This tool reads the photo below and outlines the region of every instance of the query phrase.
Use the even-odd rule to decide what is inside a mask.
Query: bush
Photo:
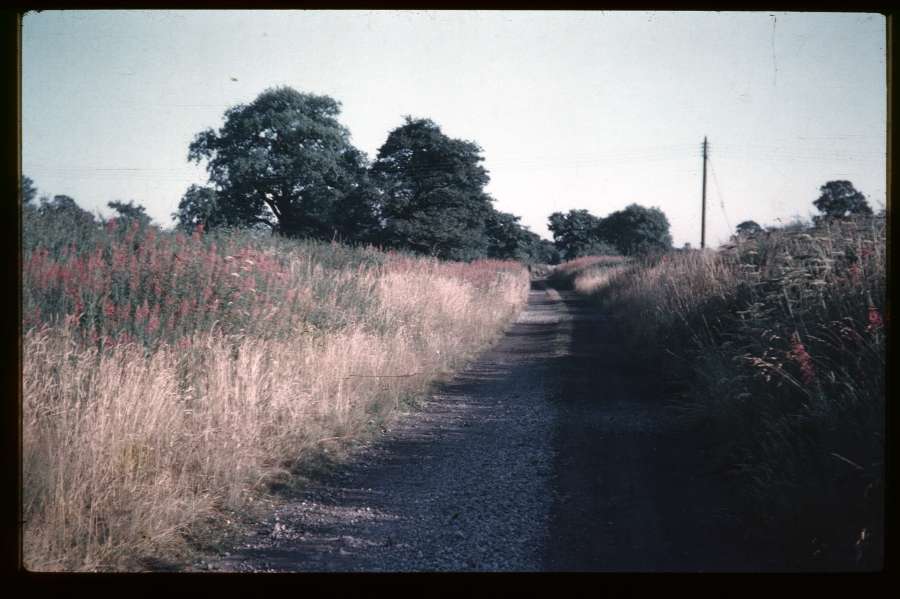
[[[736,244],[718,251],[677,252],[613,273],[606,284],[592,290],[609,308],[619,313],[631,344],[647,359],[646,348],[655,348],[660,357],[678,356],[663,363],[668,378],[684,378],[691,388],[679,401],[680,412],[715,440],[723,466],[730,469],[743,490],[756,525],[773,537],[785,540],[795,564],[807,567],[877,566],[881,559],[884,463],[885,357],[885,219],[861,217],[737,238]]]

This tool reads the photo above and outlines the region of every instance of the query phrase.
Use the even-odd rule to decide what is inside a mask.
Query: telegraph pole
[[[700,245],[701,249],[705,248],[705,231],[706,209],[706,168],[708,152],[708,145],[706,135],[703,141],[703,168],[702,191],[702,203],[701,226],[701,238]]]

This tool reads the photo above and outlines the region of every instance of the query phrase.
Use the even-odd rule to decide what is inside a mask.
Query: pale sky
[[[108,215],[108,200],[135,200],[165,227],[188,185],[207,181],[205,169],[187,162],[187,148],[196,132],[218,126],[227,107],[250,102],[266,88],[287,85],[303,92],[329,95],[342,103],[341,122],[351,130],[353,143],[372,159],[390,131],[403,123],[403,115],[432,118],[447,135],[477,142],[483,149],[496,209],[522,216],[522,224],[546,238],[549,213],[582,207],[601,217],[632,203],[662,208],[670,220],[675,245],[700,245],[701,139],[709,137],[707,244],[725,242],[737,223],[750,218],[766,226],[813,214],[819,186],[832,179],[850,179],[876,210],[884,205],[886,129],[885,18],[877,14],[689,12],[381,11],[48,11],[23,17],[22,171],[33,179],[41,194],[68,194],[86,209]]]

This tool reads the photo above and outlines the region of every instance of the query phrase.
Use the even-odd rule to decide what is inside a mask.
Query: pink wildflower
[[[143,303],[138,307],[135,313],[135,321],[139,324],[143,324],[148,317],[150,312],[148,304],[146,298]]]
[[[865,328],[868,332],[872,333],[879,329],[883,328],[883,320],[880,312],[874,305],[870,305],[868,309],[868,319],[869,325]]]
[[[107,297],[104,301],[103,309],[103,313],[106,318],[110,320],[114,319],[116,315],[116,307],[112,300]]]
[[[795,332],[792,336],[791,341],[792,349],[788,356],[800,366],[801,377],[805,385],[810,385],[815,380],[815,371],[811,357],[805,347],[800,338],[799,333]]]
[[[160,324],[159,305],[154,305],[147,324],[147,331],[149,335],[153,335],[159,328]]]
[[[117,306],[117,317],[118,321],[124,324],[129,320],[130,314],[130,303],[125,302]]]
[[[862,274],[862,270],[858,263],[854,262],[849,268],[850,277],[853,284],[857,285],[861,282]]]

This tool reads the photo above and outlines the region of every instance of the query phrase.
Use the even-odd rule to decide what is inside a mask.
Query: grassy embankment
[[[185,235],[133,229],[97,231],[87,239],[65,239],[66,231],[26,223],[23,253],[23,404],[25,563],[32,570],[138,569],[144,557],[187,555],[185,537],[198,535],[205,518],[243,512],[264,501],[270,488],[312,457],[338,453],[348,440],[365,438],[420,395],[434,382],[491,342],[527,300],[528,274],[520,264],[492,261],[458,264],[330,244],[292,242],[247,234]]]
[[[784,230],[742,239],[724,250],[677,252],[624,267],[563,266],[573,287],[593,296],[617,317],[633,359],[659,364],[671,390],[679,389],[670,406],[712,444],[716,463],[709,466],[729,475],[743,499],[748,528],[763,541],[784,545],[787,568],[877,568],[882,558],[885,400],[885,332],[886,267],[884,218],[824,224],[815,228]]]

